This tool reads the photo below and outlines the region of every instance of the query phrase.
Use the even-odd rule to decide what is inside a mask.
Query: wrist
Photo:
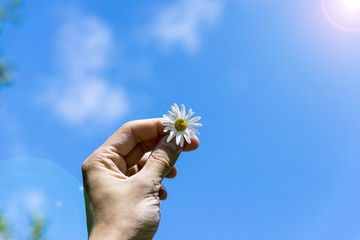
[[[134,239],[129,235],[131,235],[129,230],[125,230],[125,229],[118,226],[116,227],[111,225],[105,224],[99,224],[99,223],[94,225],[91,231],[89,236],[89,240],[129,240]]]
[[[153,236],[149,237],[146,237],[146,234],[140,234],[133,225],[131,228],[128,223],[126,224],[115,224],[97,223],[99,224],[95,224],[89,235],[89,240],[143,240],[150,240],[154,237]]]

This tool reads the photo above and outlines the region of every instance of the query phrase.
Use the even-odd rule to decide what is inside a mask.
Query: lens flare
[[[322,8],[324,14],[328,21],[334,26],[343,31],[352,32],[360,32],[360,0],[321,0]]]
[[[85,213],[83,193],[80,189],[82,184],[65,169],[49,161],[33,158],[24,158],[13,158],[0,161],[0,214],[11,231],[11,239],[29,239],[33,225],[31,219],[39,219],[45,223],[45,239],[59,240],[68,239],[86,239],[87,234],[86,232]],[[2,239],[1,234],[0,230],[0,239]]]

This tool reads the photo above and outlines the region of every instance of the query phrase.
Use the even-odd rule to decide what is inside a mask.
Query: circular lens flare
[[[322,9],[326,18],[327,18],[330,23],[339,29],[343,31],[354,32],[360,32],[360,0],[321,0],[322,5]]]
[[[34,230],[39,231],[40,225],[44,224],[44,238],[56,240],[71,239],[85,239],[87,235],[86,233],[85,212],[83,194],[80,182],[65,169],[49,161],[39,159],[22,157],[24,158],[13,158],[0,161],[0,216],[8,227],[11,235],[11,239],[28,239]],[[4,239],[1,235],[1,226],[0,229],[0,239]]]

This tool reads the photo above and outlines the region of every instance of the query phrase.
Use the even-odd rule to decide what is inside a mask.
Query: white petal
[[[162,119],[161,122],[163,125],[174,125],[174,122],[171,121],[167,119]]]
[[[180,112],[180,110],[177,104],[175,102],[174,104],[174,108],[179,112]]]
[[[178,115],[179,109],[176,103],[175,104],[171,106],[172,111],[176,117],[177,119],[178,117]]]
[[[181,133],[179,132],[177,132],[176,137],[176,143],[178,146],[182,137]]]
[[[198,116],[194,118],[189,120],[188,123],[193,123],[198,121],[202,118],[199,116]]]
[[[175,128],[168,126],[163,130],[164,132],[171,131]]]
[[[199,131],[192,127],[188,127],[188,129],[189,129],[198,135],[200,135]]]
[[[176,120],[178,118],[176,108],[175,110],[175,106],[171,106],[172,112],[174,115]]]
[[[180,110],[177,104],[175,103],[174,105],[175,113],[177,117],[177,119],[181,118],[181,115]]]
[[[191,139],[189,133],[188,135],[188,131],[185,131],[184,133],[184,137],[186,141],[190,144],[191,144]]]
[[[175,131],[171,131],[166,141],[169,142],[173,139],[175,135]]]
[[[170,111],[168,111],[169,114],[171,118],[171,120],[176,121],[176,117],[174,113]]]
[[[188,126],[191,127],[202,127],[202,124],[200,123],[189,123]]]
[[[184,120],[187,121],[191,118],[190,117],[195,113],[191,110],[193,109],[190,109]]]
[[[186,112],[184,104],[182,104],[181,107],[181,119],[184,119],[185,117]]]
[[[174,121],[171,119],[171,116],[164,114],[163,117],[164,118],[170,121]]]
[[[183,147],[184,145],[184,138],[182,136],[180,142],[180,147]]]
[[[188,135],[195,138],[196,136],[194,132],[189,129],[188,129],[185,131],[189,134]]]

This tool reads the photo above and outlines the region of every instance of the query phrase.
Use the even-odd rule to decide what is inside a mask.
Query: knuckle
[[[130,127],[132,125],[132,121],[128,121],[130,122],[126,122],[126,123],[121,126],[123,127]]]
[[[151,156],[154,160],[155,161],[159,164],[164,168],[167,169],[171,169],[171,168],[173,165],[170,160],[169,156],[166,152],[162,151],[154,151]]]
[[[84,173],[88,172],[91,167],[92,163],[91,164],[91,160],[87,159],[82,163],[82,172]]]
[[[141,189],[146,191],[144,192],[152,192],[156,193],[160,190],[161,186],[161,183],[162,182],[151,179],[142,177],[138,177],[134,178],[134,181],[132,186],[135,186],[136,188],[137,189]]]
[[[136,120],[131,121],[127,122],[121,127],[126,128],[131,128],[129,129],[134,128],[132,127],[136,124]]]
[[[84,173],[88,172],[95,167],[96,163],[96,159],[97,159],[102,155],[99,153],[99,149],[98,149],[90,155],[82,164],[82,172]]]

